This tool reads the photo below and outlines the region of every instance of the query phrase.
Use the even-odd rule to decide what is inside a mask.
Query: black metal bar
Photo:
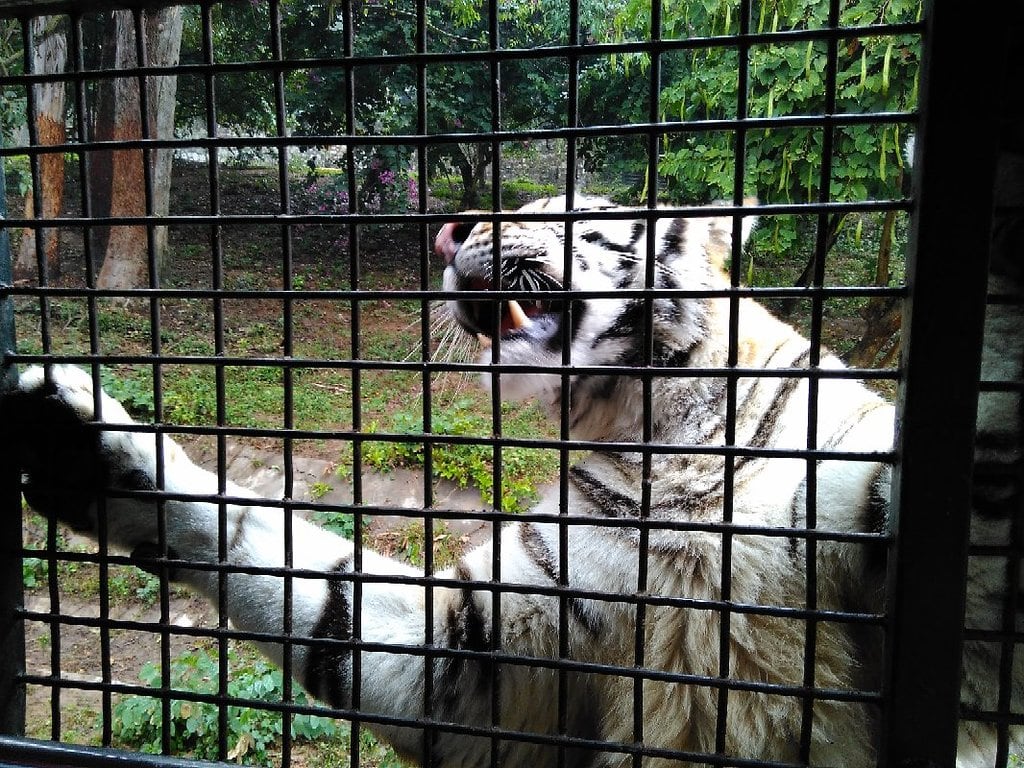
[[[835,127],[822,125],[821,158],[819,177],[818,202],[826,203],[830,200]],[[810,284],[819,287],[824,284],[830,216],[823,210],[817,217],[815,242],[813,255],[814,263]],[[817,540],[807,538],[804,542],[805,600],[807,609],[814,612],[818,603],[818,557]],[[826,113],[835,113],[837,95],[838,38],[832,37],[826,40],[827,51],[824,93]],[[821,362],[824,305],[820,296],[811,300],[809,367],[818,368]],[[809,459],[806,464],[805,507],[805,528],[817,529],[818,462]],[[810,689],[815,685],[818,625],[812,617],[805,626],[803,684]],[[818,448],[819,379],[808,379],[806,447],[810,450]],[[800,760],[810,761],[815,699],[809,696],[804,700],[800,736]],[[840,8],[839,0],[831,0],[829,7],[828,29],[835,29],[839,24]]]
[[[9,440],[3,439],[0,443],[0,734],[22,735],[25,727],[25,686],[21,678],[25,670],[25,648],[24,623],[18,614],[23,608],[22,537],[20,475],[14,462],[5,457]],[[15,330],[14,307],[9,291],[12,280],[10,242],[7,228],[1,224],[7,216],[4,164],[0,161],[0,394],[16,385],[17,373],[9,354],[15,350]]]
[[[478,221],[484,217],[480,214],[354,214],[293,214],[288,216],[276,214],[224,214],[219,217],[199,215],[171,215],[159,217],[159,223],[195,226],[217,224],[238,226],[255,224],[276,227],[282,224],[368,223],[403,224],[415,219],[430,223],[446,223],[450,221]],[[911,209],[911,200],[879,200],[850,203],[828,203],[766,204],[757,212],[762,215],[811,214],[827,211],[846,213]],[[67,228],[81,228],[96,225],[147,225],[155,222],[153,218],[145,216],[98,217],[91,219],[64,215],[56,223]],[[558,215],[558,219],[599,221],[645,218],[644,212],[638,209],[618,209],[579,211]],[[674,216],[696,218],[726,216],[741,212],[728,206],[676,207],[667,206],[655,214],[659,219]],[[492,213],[486,214],[486,220],[550,221],[555,217],[550,213]],[[55,225],[54,219],[10,217],[8,221],[10,227],[41,228]],[[139,148],[141,143],[127,142],[116,144],[117,149]],[[33,147],[26,147],[24,153],[33,157]],[[230,146],[221,143],[214,145],[203,145],[203,148]]]
[[[771,44],[781,45],[831,37],[832,31],[812,28],[750,33],[743,35],[711,35],[649,41],[610,42],[580,44],[572,42],[565,45],[499,49],[503,61],[527,58],[562,58],[575,50],[587,56],[598,57],[613,54],[733,47],[737,41],[748,45]],[[47,3],[43,10],[44,0],[4,0],[4,12],[7,17],[22,18],[45,14],[72,13],[84,14],[96,10],[123,8],[156,8],[177,3],[161,0],[144,0],[112,2],[84,2],[80,0]],[[490,61],[492,53],[479,51],[462,52],[389,54],[336,57],[317,57],[317,61],[333,66],[391,65],[413,63]],[[864,38],[905,34],[918,35],[922,25],[911,23],[883,23],[840,27],[837,31],[842,39]],[[280,60],[229,62],[216,64],[217,71],[247,71],[273,69],[302,69],[308,67],[309,60],[284,58]],[[194,74],[205,65],[182,64],[175,67],[151,67],[148,74]],[[116,73],[96,69],[88,74],[94,77],[135,76],[136,68],[124,68]],[[6,84],[7,78],[0,78],[0,85]],[[41,78],[31,78],[29,82],[39,82]]]
[[[357,85],[354,67],[348,62],[354,56],[355,38],[355,12],[353,0],[341,0],[341,15],[344,26],[344,39],[343,43],[345,88],[345,133],[353,136],[356,131],[355,91]],[[362,512],[363,498],[363,442],[356,435],[352,440],[352,485],[354,542],[353,571],[361,574],[363,566],[363,534],[366,520]],[[348,272],[350,287],[354,292],[361,286],[361,240],[359,225],[354,221],[348,225]],[[354,366],[351,371],[351,401],[353,432],[362,432],[362,367]],[[350,305],[349,321],[351,337],[351,356],[354,361],[361,357],[362,304],[355,299]],[[358,211],[358,189],[355,162],[352,152],[347,151],[345,167],[348,196],[348,210],[352,215]],[[351,657],[352,679],[351,700],[353,709],[359,709],[362,695],[361,681],[362,655],[356,648]],[[362,721],[354,717],[350,722],[350,765],[354,768],[360,766]],[[352,616],[352,637],[362,637],[362,609],[355,609]],[[353,585],[353,606],[362,606],[362,583],[356,581]]]
[[[997,133],[994,118],[1000,97],[1004,27],[991,21],[1006,17],[1007,2],[980,14],[966,5],[927,2],[921,72],[921,120],[915,142],[913,193],[918,206],[912,216],[907,270],[910,292],[904,307],[902,366],[906,372],[897,398],[901,423],[897,447],[900,459],[895,471],[893,522],[895,542],[890,562],[888,608],[891,624],[887,644],[881,765],[950,766],[956,759],[971,477]],[[948,97],[952,93],[971,93],[969,110]],[[937,361],[956,361],[955,365],[938,372]]]
[[[455,133],[419,134],[362,134],[350,136],[342,134],[295,134],[283,137],[269,136],[250,137],[170,139],[140,139],[109,141],[92,141],[81,144],[51,144],[0,150],[0,156],[25,153],[31,157],[59,152],[92,151],[142,148],[206,148],[212,145],[240,148],[273,148],[297,144],[332,146],[373,146],[377,145],[422,146],[458,142],[470,144],[483,143],[548,140],[608,136],[645,136],[654,130],[670,135],[735,130],[745,126],[750,129],[811,128],[824,125],[841,126],[873,125],[914,125],[914,113],[896,112],[832,114],[750,118],[745,121],[730,119],[677,122],[640,122],[623,125],[580,126],[561,128],[491,130],[468,134]],[[63,77],[62,81],[72,82],[73,77]],[[20,80],[13,83],[23,87],[24,82]],[[38,78],[43,82],[53,78]]]
[[[282,263],[281,284],[290,290],[294,285],[293,227],[284,223],[280,230]],[[288,167],[289,145],[283,145],[278,151],[277,163],[280,212],[286,215],[291,212],[291,202]],[[275,133],[279,135],[287,135],[287,108],[283,71],[277,70],[274,75]],[[283,329],[282,352],[285,357],[292,357],[294,348],[294,302],[286,293],[282,303],[282,316]],[[286,367],[280,370],[283,388],[284,429],[291,429],[294,425],[294,370]],[[272,58],[279,61],[283,55],[280,0],[270,0],[269,6]],[[286,640],[282,640],[283,650],[282,677],[282,696],[287,703],[294,700],[292,678],[294,674],[293,645]],[[294,494],[294,442],[286,437],[283,442],[283,498],[292,499]],[[283,604],[282,631],[285,636],[291,636],[293,624],[293,580],[286,574],[283,584]],[[287,508],[281,511],[285,517],[282,545],[285,566],[291,566],[293,561],[293,509]],[[287,713],[282,713],[281,764],[286,768],[290,765],[292,752],[292,717]]]
[[[196,761],[134,752],[38,741],[0,736],[0,762],[21,765],[73,766],[77,768],[195,768]],[[212,763],[204,763],[211,768],[218,766],[238,768],[236,763]]]

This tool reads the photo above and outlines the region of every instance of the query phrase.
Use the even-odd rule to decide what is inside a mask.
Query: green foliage
[[[478,489],[486,503],[494,503],[494,448],[484,443],[434,443],[431,455],[433,476],[450,481],[463,488],[470,487]],[[537,499],[536,485],[539,477],[543,477],[550,472],[550,457],[528,449],[505,446],[501,451],[502,474],[500,508],[505,511],[521,511]],[[490,436],[491,432],[490,419],[480,415],[476,405],[470,399],[455,403],[432,419],[431,434],[470,437]],[[382,470],[395,466],[422,466],[424,462],[424,443],[412,439],[407,441],[367,442],[363,450],[363,458],[369,466]],[[395,417],[389,431],[402,435],[424,435],[421,417],[400,412]],[[375,425],[371,425],[371,431],[376,431]]]
[[[286,128],[293,135],[394,135],[483,133],[494,129],[492,90],[495,73],[487,61],[433,61],[424,71],[425,91],[415,66],[382,60],[371,67],[317,67],[288,69],[283,74],[286,126],[279,126],[271,71],[251,68],[218,76],[218,122],[239,133],[274,133]],[[587,57],[580,61],[580,110],[584,124],[611,125],[654,119],[678,123],[737,117],[739,48],[730,44],[665,53],[660,56],[662,86],[656,104],[650,104],[649,53],[639,52]],[[355,4],[348,18],[343,4],[284,0],[280,5],[283,54],[293,60],[337,57],[350,40],[355,57],[414,53],[418,47],[416,12],[395,0]],[[913,110],[917,96],[918,38],[874,34],[839,41],[835,112]],[[824,114],[829,108],[825,93],[827,43],[821,39],[753,45],[750,50],[746,117]],[[816,200],[821,184],[821,130],[779,127],[751,133],[745,146],[747,190],[766,201]],[[667,132],[657,149],[662,199],[693,203],[733,197],[735,147],[733,132]],[[836,130],[830,199],[850,200],[891,195],[899,171],[905,127],[861,125]],[[563,59],[539,56],[510,58],[501,63],[499,105],[504,131],[564,127],[568,73]],[[420,179],[411,145],[384,143],[352,146],[336,162],[356,165],[360,210],[394,212],[418,205]],[[217,61],[259,61],[272,59],[270,4],[252,3],[212,5],[213,51]],[[555,0],[509,0],[498,7],[497,40],[502,48],[525,49],[570,43],[569,5]],[[423,7],[428,53],[482,52],[492,47],[490,14],[483,0],[462,0]],[[650,0],[614,0],[605,4],[583,3],[579,9],[580,36],[600,43],[650,39]],[[737,34],[740,22],[736,0],[684,0],[663,7],[661,38],[716,37]],[[487,142],[455,142],[433,145],[427,156],[428,177],[455,172],[463,187],[461,206],[479,206],[493,147]],[[650,149],[642,136],[583,139],[578,146],[588,165],[629,178],[632,199],[644,193]],[[754,0],[751,26],[759,33],[825,29],[829,5],[815,0]],[[914,21],[921,15],[921,0],[841,0],[839,25],[863,26]],[[178,122],[183,127],[205,119],[205,86],[200,78],[180,78]],[[200,64],[204,59],[200,10],[190,6],[186,11],[181,61]]]
[[[852,113],[913,110],[917,102],[918,37],[876,35],[840,41],[837,52],[836,113]],[[752,46],[749,53],[749,90],[746,116],[763,118],[824,114],[828,108],[824,86],[828,52],[825,41],[809,41]],[[666,53],[661,59],[663,85],[655,111],[659,120],[683,122],[737,118],[739,53],[735,46],[714,46],[691,51]],[[804,202],[817,199],[821,183],[822,137],[821,129],[767,128],[749,136],[745,148],[747,194],[755,194],[764,201]],[[659,148],[659,169],[664,185],[660,196],[692,203],[733,198],[735,137],[727,132],[666,133]],[[832,200],[853,200],[895,195],[905,132],[898,126],[848,126],[836,131],[829,190]],[[647,121],[651,115],[646,54],[632,54],[598,61],[581,77],[581,99],[588,122]],[[734,0],[689,0],[665,6],[663,37],[727,35],[740,31]],[[827,28],[829,5],[812,0],[756,0],[752,22],[759,33]],[[921,0],[843,0],[838,24],[854,26],[915,21],[921,13]],[[607,139],[592,144],[586,149],[591,164],[615,163],[639,176],[638,192],[648,160],[647,146],[632,139]],[[629,0],[599,33],[605,41],[649,36],[650,12],[646,0]]]
[[[354,67],[350,79],[344,67],[295,68],[283,72],[286,126],[279,126],[272,73],[256,67],[217,76],[218,123],[237,134],[274,134],[286,128],[291,135],[378,135],[484,132],[493,129],[491,95],[494,73],[487,61],[437,62],[426,69],[426,88],[421,95],[419,74],[414,66],[381,61],[370,67]],[[418,48],[416,11],[394,0],[355,4],[348,19],[343,3],[284,1],[279,5],[283,55],[290,60],[337,58],[346,48],[346,32],[351,31],[352,53],[355,57],[413,53]],[[563,62],[545,58],[515,59],[501,63],[501,108],[503,129],[557,127],[565,122],[563,99],[567,78]],[[337,158],[338,164],[354,163],[359,183],[359,204],[365,211],[395,212],[418,204],[420,180],[411,146],[382,143],[352,146]],[[212,51],[217,61],[262,61],[272,59],[270,4],[253,2],[212,5],[210,10],[213,32]],[[485,50],[490,46],[489,20],[479,0],[462,0],[449,4],[427,4],[424,8],[428,51],[444,53]],[[515,0],[501,5],[498,21],[501,46],[523,47],[566,42],[568,17],[564,4],[548,0]],[[455,170],[464,184],[462,204],[473,203],[479,194],[491,151],[490,143],[456,142],[433,145],[427,156],[428,175]],[[200,78],[179,78],[177,122],[184,129],[206,121],[205,84]],[[201,11],[191,6],[185,8],[181,61],[188,64],[205,62]],[[355,110],[349,115],[346,108],[350,98]]]
[[[282,733],[282,714],[257,707],[234,704],[227,707],[228,758],[248,764],[270,765],[268,749],[277,743]],[[219,756],[219,711],[217,705],[208,702],[173,699],[170,704],[171,720],[169,725],[172,754],[216,760]],[[159,699],[145,696],[129,696],[120,700],[113,708],[113,735],[118,744],[153,754],[160,753],[163,723],[162,706]],[[227,688],[228,696],[253,702],[281,702],[283,694],[282,673],[260,659],[246,661],[229,652],[230,673]],[[202,650],[185,653],[171,661],[170,686],[175,689],[213,696],[218,693],[219,666],[217,654]],[[332,720],[314,715],[295,715],[290,718],[293,739],[310,740],[338,735],[338,727]],[[158,687],[162,684],[159,664],[147,663],[142,670],[139,678],[149,686]],[[306,705],[308,700],[300,691],[294,697],[297,704]]]
[[[23,584],[26,589],[34,589],[40,586],[46,582],[48,571],[48,564],[46,560],[34,557],[24,557],[22,561],[23,577]]]
[[[24,89],[8,85],[0,87],[0,146],[13,144],[13,136],[24,124],[26,94]],[[0,75],[6,77],[23,73],[23,57],[21,49],[21,31],[19,23],[16,19],[1,19],[0,24]],[[10,174],[11,168],[6,166],[5,170]]]
[[[51,563],[56,566],[56,575],[62,587],[77,594],[81,590],[89,589],[90,581],[87,575],[82,578],[83,563],[77,560],[64,558],[58,555],[55,560],[49,558],[52,537],[52,551],[59,553],[65,551],[83,551],[81,547],[71,545],[62,526],[53,523],[30,509],[26,501],[22,498],[23,520],[23,538],[25,547],[37,552],[40,556],[23,556],[22,562],[23,587],[30,590],[46,587],[51,576]]]
[[[121,402],[130,413],[139,418],[150,419],[154,416],[154,402],[152,381],[151,376],[141,374],[129,377],[120,377],[108,368],[102,368],[100,374],[101,384],[106,392],[115,399]]]
[[[354,540],[355,536],[355,522],[353,513],[346,513],[318,510],[312,514],[313,521],[319,526],[325,529],[350,540]]]
[[[211,8],[212,52],[218,62],[243,60],[250,61],[270,60],[273,55],[268,2],[214,4]],[[275,133],[276,128],[273,80],[265,71],[247,68],[217,78],[218,122],[241,133]],[[176,123],[188,127],[195,123],[204,124],[207,118],[205,84],[201,78],[179,78],[177,85]],[[204,46],[200,7],[192,5],[183,6],[183,26],[180,59],[182,64],[204,64]]]
[[[31,172],[28,157],[23,155],[2,158],[4,172],[4,179],[7,189],[22,197],[27,196],[31,191]],[[6,144],[7,140],[0,134],[0,145]],[[0,126],[0,132],[5,130]],[[2,120],[2,113],[0,113],[0,120]]]
[[[309,491],[311,498],[315,500],[319,500],[332,491],[332,487],[327,483],[322,481],[318,481],[311,484]]]
[[[113,567],[110,572],[107,584],[109,593],[112,598],[123,600],[134,600],[146,606],[154,605],[158,600],[160,595],[161,583],[159,577],[133,567]]]

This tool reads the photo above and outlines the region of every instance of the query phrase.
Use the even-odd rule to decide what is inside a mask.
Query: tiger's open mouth
[[[495,278],[490,244],[473,248],[467,253],[463,246],[475,227],[471,221],[445,224],[439,232],[435,241],[435,251],[445,259],[444,286],[447,291],[471,291],[481,293],[496,291],[515,293],[517,297],[507,297],[455,299],[449,302],[452,314],[462,328],[485,344],[497,337],[503,339],[524,338],[536,341],[550,340],[560,329],[568,300],[556,296],[565,290],[561,280],[549,270],[547,255],[543,248],[538,247],[535,254],[524,254],[520,246],[513,255],[503,257],[498,274]],[[537,299],[528,298],[530,293],[538,293]]]
[[[456,317],[462,326],[472,334],[492,339],[498,334],[503,340],[538,329],[537,325],[557,324],[563,312],[563,302],[544,299],[530,300],[508,298],[498,301],[472,300],[459,300],[455,302]],[[467,282],[463,289],[477,291],[492,290],[491,281],[481,278],[474,278]],[[523,290],[525,286],[507,286],[505,290]],[[548,279],[551,283],[555,282],[552,277]]]
[[[476,336],[492,339],[496,336],[507,339],[537,331],[547,336],[557,327],[563,313],[564,302],[550,299],[510,299],[487,301],[472,299],[461,299],[455,302],[455,316],[464,329]],[[478,277],[466,281],[462,288],[471,291],[486,291],[494,289],[490,280]],[[544,285],[534,288],[561,289],[559,282],[549,275],[545,275]],[[504,290],[530,290],[531,286],[524,285],[521,280],[516,282],[521,284],[503,286]]]

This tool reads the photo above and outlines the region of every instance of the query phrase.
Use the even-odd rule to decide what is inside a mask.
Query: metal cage
[[[860,622],[885,633],[885,677],[879,691],[835,692],[816,687],[812,663],[802,683],[782,693],[802,699],[809,719],[816,700],[839,697],[881,710],[880,765],[953,765],[959,717],[1003,723],[1001,764],[1007,766],[1006,726],[1024,721],[1005,700],[997,712],[960,712],[959,699],[973,439],[1000,110],[1014,84],[1003,84],[1017,10],[1005,4],[985,15],[970,7],[926,2],[920,21],[853,27],[841,24],[843,2],[832,0],[825,26],[782,33],[757,25],[758,2],[734,2],[736,35],[700,29],[688,37],[661,35],[662,2],[650,4],[650,37],[613,43],[592,41],[580,22],[582,2],[567,3],[567,38],[539,47],[503,41],[498,3],[482,8],[480,45],[441,53],[431,46],[425,0],[392,9],[406,18],[409,49],[363,56],[353,46],[361,3],[338,2],[342,47],[310,59],[293,57],[280,0],[257,3],[269,22],[249,60],[226,60],[218,54],[217,3],[190,4],[199,35],[180,62],[153,63],[144,42],[147,20],[166,4],[25,1],[0,4],[0,21],[14,26],[23,60],[0,80],[6,98],[24,102],[25,140],[0,148],[3,161],[24,158],[28,213],[0,197],[0,334],[5,378],[24,365],[75,362],[109,384],[99,366],[146,371],[146,387],[118,390],[150,414],[141,429],[188,440],[224,481],[239,441],[267,446],[279,460],[280,489],[256,502],[295,514],[351,514],[352,538],[362,541],[374,516],[421,522],[424,545],[418,585],[444,586],[430,542],[462,523],[494,531],[521,515],[502,508],[508,452],[523,447],[555,457],[553,477],[564,485],[572,452],[594,446],[569,437],[567,406],[550,436],[508,435],[509,413],[501,408],[498,353],[489,364],[437,358],[432,328],[441,291],[431,238],[439,226],[463,216],[439,211],[427,192],[434,154],[453,142],[486,149],[490,171],[479,179],[493,201],[485,216],[500,222],[518,146],[556,146],[558,190],[577,195],[581,147],[588,141],[629,138],[647,146],[648,161],[640,182],[655,201],[661,184],[658,147],[666,136],[721,131],[734,136],[734,193],[722,211],[744,217],[744,153],[762,131],[791,129],[812,132],[822,141],[819,194],[808,202],[768,202],[757,209],[762,218],[802,215],[812,220],[816,269],[806,287],[744,288],[739,251],[732,252],[733,295],[800,302],[815,353],[820,356],[828,303],[851,296],[896,298],[903,306],[899,364],[854,373],[894,388],[901,426],[892,460],[897,514],[892,530],[871,538],[890,553],[886,611],[872,616],[822,611],[815,604],[813,542],[842,538],[810,526],[799,534],[811,553],[805,621],[810,646],[820,621]],[[150,696],[168,724],[173,701],[216,706],[217,759],[235,757],[228,735],[229,708],[244,705],[284,718],[318,714],[351,723],[350,765],[361,765],[360,726],[369,719],[358,707],[333,711],[300,698],[286,665],[277,701],[253,701],[229,690],[229,642],[249,639],[217,614],[195,627],[174,622],[166,569],[151,583],[154,614],[134,617],[115,608],[111,577],[132,562],[107,550],[70,547],[52,522],[37,542],[24,542],[19,476],[4,465],[0,503],[6,508],[0,578],[0,761],[18,764],[174,764],[174,759],[113,750],[115,704],[126,696]],[[836,107],[839,51],[854,40],[900,35],[921,41],[918,111],[849,114]],[[906,282],[898,287],[830,285],[825,277],[828,219],[837,213],[890,211],[909,216]],[[834,138],[850,125],[899,126],[916,136],[913,182],[906,196],[838,202],[829,194]],[[820,111],[806,115],[749,115],[750,49],[770,45],[818,47],[827,53]],[[659,109],[663,61],[720,47],[736,52],[738,97],[729,117],[687,122],[666,117]],[[579,107],[580,67],[601,57],[644,56],[647,121],[620,125],[585,124]],[[509,125],[502,75],[516,65],[542,60],[559,62],[566,84],[560,117],[542,126]],[[489,72],[485,130],[437,131],[428,124],[428,92],[461,66]],[[431,472],[444,445],[482,448],[494,503],[461,510],[438,498]],[[469,373],[493,379],[485,430],[454,436],[440,427],[431,390],[440,375]],[[379,445],[413,446],[425,467],[415,505],[370,498],[364,482],[369,452]],[[369,424],[366,382],[397,374],[419,383],[421,428],[410,433]],[[419,182],[402,211],[369,200],[356,158],[380,147],[407,151],[409,176]],[[291,123],[285,82],[300,75],[316,88],[341,83],[347,94],[334,132],[297,133]],[[391,132],[357,120],[357,83],[406,70],[406,132]],[[102,238],[117,228],[143,233],[143,287],[105,287],[97,282]],[[149,116],[154,83],[172,74],[189,83],[199,105],[195,130],[187,136],[160,134]],[[141,157],[145,170],[134,208],[104,212],[90,190],[112,152]],[[97,137],[91,127],[103,83],[133,82],[143,115],[135,136]],[[350,499],[326,498],[301,477],[304,450],[317,443],[343,453],[352,484]],[[159,153],[187,156],[197,199],[160,209],[153,169]],[[198,643],[219,650],[212,689],[198,692],[172,687],[173,656]],[[134,62],[111,65],[88,40],[120,8],[137,39]],[[263,135],[225,134],[218,117],[228,98],[258,98],[271,118]],[[301,185],[318,177],[303,162],[310,147],[336,155],[332,208],[318,210],[301,197]],[[614,751],[638,765],[651,756],[716,765],[769,764],[714,755],[661,754],[644,746],[642,716],[637,706],[634,744],[582,744]],[[405,308],[420,350],[381,349],[367,341],[370,327],[399,303]],[[67,28],[67,64],[59,71],[38,71],[34,22],[46,17]],[[50,83],[67,89],[65,137],[42,135],[35,119],[40,89]],[[404,283],[365,279],[369,261],[387,252],[376,240],[405,231]],[[127,641],[154,661],[156,688],[113,677],[110,664]],[[68,177],[63,211],[47,210],[44,161],[62,157]],[[8,233],[34,237],[34,266],[25,280],[11,277]],[[182,420],[180,373],[194,370],[213,398]],[[326,353],[305,342],[303,329],[335,323],[349,350]],[[274,406],[239,400],[242,371],[274,386]],[[99,722],[95,735],[81,739],[68,700],[86,695]],[[311,428],[304,408],[341,407],[349,414],[345,427]],[[95,611],[82,611],[67,590],[86,574],[96,574]],[[245,339],[250,317],[273,317],[273,349]],[[169,283],[158,258],[166,235],[186,264]],[[25,701],[34,697],[48,732],[25,738]],[[502,727],[498,714],[489,730],[496,765],[501,741],[531,737]],[[728,705],[728,648],[720,676],[701,680]],[[69,253],[58,276],[47,261],[48,237]],[[334,253],[309,253],[312,230],[334,237]],[[45,564],[38,586],[25,595],[25,563]],[[635,664],[608,672],[645,680],[641,639]],[[98,645],[97,662],[79,662],[83,630]],[[283,727],[280,762],[290,766],[295,748],[291,728]],[[712,607],[727,623],[731,613],[760,609],[723,600]],[[230,164],[244,155],[261,157],[258,178]],[[412,724],[431,730],[468,728],[435,720],[430,712]],[[812,442],[796,455],[812,464],[828,456]],[[656,601],[639,588],[621,599],[643,608]],[[987,637],[1020,654],[1018,632]],[[524,663],[498,648],[487,652],[495,665]],[[185,232],[200,232],[194,254],[181,256]],[[165,724],[155,750],[170,755],[173,735]],[[549,663],[564,675],[584,664],[565,657]],[[496,580],[473,586],[496,597],[509,587]],[[206,339],[192,348],[180,343],[185,327]],[[311,387],[331,396],[296,407]],[[249,415],[265,407],[277,422],[271,426]],[[649,463],[652,452],[671,448],[647,443],[637,447]],[[253,285],[244,270],[273,271]],[[446,656],[427,639],[426,658]],[[317,258],[334,260],[329,269],[312,270]],[[724,541],[735,533],[728,520],[720,526]],[[264,251],[245,254],[258,238]],[[567,377],[572,359],[555,372]]]

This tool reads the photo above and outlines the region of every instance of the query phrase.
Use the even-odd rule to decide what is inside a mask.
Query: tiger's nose
[[[474,226],[474,222],[452,222],[442,226],[435,239],[435,253],[444,258],[446,265],[452,263],[461,245],[466,239]]]

